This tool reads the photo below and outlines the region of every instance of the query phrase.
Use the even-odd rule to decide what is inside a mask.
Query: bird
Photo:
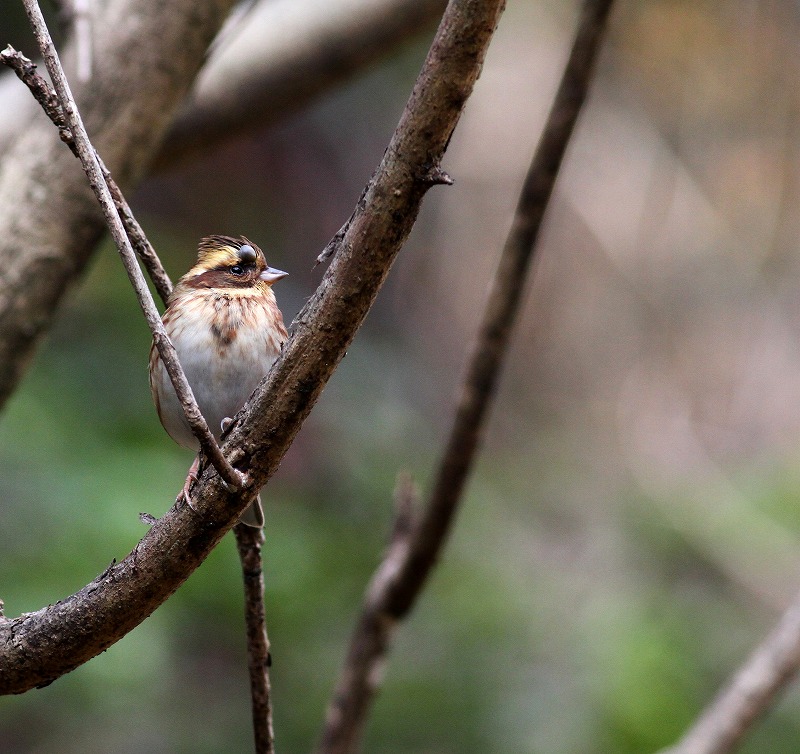
[[[272,289],[274,283],[286,277],[287,273],[269,266],[261,249],[244,236],[209,235],[199,242],[196,263],[177,283],[169,297],[162,320],[202,414],[217,441],[280,354],[287,332]],[[151,392],[160,421],[169,436],[179,445],[198,451],[199,444],[190,428],[155,344],[150,349],[149,374]],[[265,520],[258,495],[241,516],[240,523],[261,528]],[[199,458],[195,458],[177,501],[182,497],[193,507],[189,489],[197,477]]]

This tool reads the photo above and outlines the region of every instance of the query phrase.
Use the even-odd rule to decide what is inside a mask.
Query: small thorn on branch
[[[430,186],[437,185],[453,185],[454,181],[451,176],[442,169],[440,165],[437,164],[430,167],[422,177],[423,182]]]

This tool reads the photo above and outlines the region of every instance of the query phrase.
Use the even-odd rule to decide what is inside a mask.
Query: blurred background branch
[[[282,118],[387,56],[424,31],[432,31],[446,4],[446,0],[347,0],[330,6],[310,0],[263,0],[250,4],[246,12],[233,15],[212,48],[202,70],[161,145],[154,168],[162,168]],[[0,101],[7,103],[0,115],[0,155],[5,151],[34,112],[8,77],[0,77]]]
[[[404,484],[399,487],[396,519],[388,551],[369,584],[327,714],[325,729],[319,749],[323,754],[343,754],[357,750],[374,697],[377,692],[396,629],[414,605],[444,547],[483,436],[485,418],[491,406],[521,303],[541,226],[566,149],[585,100],[612,0],[584,0],[572,49],[540,141],[523,184],[513,221],[495,272],[476,340],[471,350],[452,425],[434,475],[430,493],[423,510],[415,511],[416,496]]]
[[[189,97],[166,135],[153,168],[162,169],[246,133],[250,133],[289,115],[343,82],[380,61],[425,31],[432,32],[446,5],[446,0],[341,0],[335,4],[290,0],[260,0],[240,23],[235,22],[221,34]]]
[[[718,696],[703,712],[675,746],[665,750],[663,754],[727,754],[736,750],[758,720],[775,702],[777,697],[795,678],[800,667],[800,595],[797,595],[776,626],[745,662]]]

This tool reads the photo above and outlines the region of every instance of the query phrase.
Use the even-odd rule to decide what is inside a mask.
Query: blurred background
[[[536,270],[477,466],[444,559],[398,640],[366,735],[365,752],[649,752],[673,742],[768,629],[800,586],[800,268],[797,251],[800,187],[800,5],[772,0],[627,0],[617,3],[594,85],[551,204]],[[316,737],[364,587],[386,544],[395,474],[410,470],[423,490],[440,453],[465,358],[521,184],[564,63],[575,24],[576,3],[512,0],[444,163],[456,185],[435,188],[372,313],[266,492],[266,575],[276,739],[279,752],[308,752]],[[0,593],[10,618],[54,602],[75,591],[132,549],[145,530],[138,513],[163,514],[179,489],[192,458],[162,432],[147,384],[148,333],[113,247],[107,242],[84,283],[68,302],[0,421],[0,473],[4,510],[0,532]],[[134,208],[174,278],[191,266],[199,237],[211,233],[245,234],[265,248],[269,262],[291,273],[275,290],[288,322],[322,279],[313,259],[349,215],[392,134],[434,29],[393,57],[274,126],[147,180],[133,198]],[[251,746],[240,573],[230,536],[174,597],[119,644],[47,688],[0,700],[0,752],[242,752]],[[743,752],[797,752],[800,739],[800,696],[792,689],[749,738]],[[0,40],[31,54],[33,49],[16,1],[0,0]]]

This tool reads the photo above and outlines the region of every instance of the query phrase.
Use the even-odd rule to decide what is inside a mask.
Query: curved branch
[[[586,96],[612,0],[585,0],[574,44],[540,142],[523,185],[513,223],[500,258],[474,348],[470,357],[454,421],[435,476],[430,496],[421,515],[410,514],[416,494],[408,481],[398,483],[396,524],[390,547],[369,585],[327,715],[324,733],[319,749],[323,754],[345,754],[355,749],[379,683],[380,669],[399,621],[410,612],[442,550],[451,527],[481,439],[485,417],[490,407],[535,251],[536,241],[566,148]]]
[[[481,68],[488,44],[503,8],[503,0],[452,0],[394,136],[320,285],[294,323],[293,332],[280,357],[231,427],[222,451],[259,488],[269,480],[361,324],[415,220],[426,191],[434,183],[432,167],[438,165]],[[198,513],[184,505],[175,506],[152,527],[130,555],[107,570],[79,592],[50,607],[0,623],[0,693],[17,693],[48,683],[106,649],[150,615],[181,585],[237,520],[249,501],[247,492],[228,493],[216,473],[205,466],[192,493]]]

